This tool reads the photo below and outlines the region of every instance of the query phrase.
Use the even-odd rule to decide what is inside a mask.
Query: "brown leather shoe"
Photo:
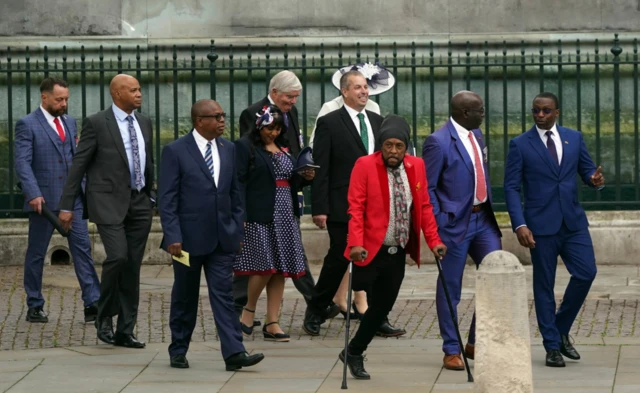
[[[466,369],[465,368],[460,354],[457,354],[453,355],[445,355],[443,361],[444,368],[450,370],[454,370],[458,371]]]
[[[468,343],[465,347],[465,354],[467,358],[473,360],[475,355],[475,346],[472,344]]]

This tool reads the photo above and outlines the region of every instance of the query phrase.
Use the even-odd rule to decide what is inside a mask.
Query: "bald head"
[[[479,95],[470,91],[463,90],[454,95],[451,100],[451,111],[453,120],[468,130],[470,130],[478,128],[482,122],[484,115],[483,101]]]
[[[207,140],[211,140],[220,136],[224,133],[225,123],[225,114],[220,104],[214,100],[208,99],[203,99],[198,101],[192,106],[191,111],[192,123],[195,130]]]
[[[118,74],[110,81],[110,94],[115,105],[127,113],[130,113],[141,106],[142,102],[142,95],[140,85],[137,79],[127,74]]]

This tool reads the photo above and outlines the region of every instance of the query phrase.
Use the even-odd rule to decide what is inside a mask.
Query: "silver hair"
[[[280,72],[271,78],[269,86],[269,94],[275,89],[279,92],[285,93],[302,90],[302,85],[300,81],[296,75],[290,71],[286,70]]]

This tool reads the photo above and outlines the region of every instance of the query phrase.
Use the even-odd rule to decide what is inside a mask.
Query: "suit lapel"
[[[60,155],[64,157],[63,151],[63,147],[62,142],[59,135],[53,129],[48,123],[42,111],[39,107],[36,112],[36,116],[40,122],[43,130],[51,140],[56,149],[60,154]]]
[[[117,149],[127,168],[129,168],[129,162],[126,153],[124,145],[118,124],[113,111],[112,107],[105,110],[105,119],[107,127],[113,139]]]
[[[262,148],[256,148],[255,151],[257,156],[259,156],[265,163],[269,169],[269,173],[270,173],[275,183],[275,169],[272,161],[270,157],[266,151]]]
[[[378,175],[381,195],[383,204],[385,210],[389,209],[390,203],[390,198],[389,183],[387,169],[384,163],[380,154],[379,153],[376,162],[376,167]],[[387,210],[387,219],[390,215],[390,212]]]
[[[463,143],[460,139],[457,131],[455,127],[449,120],[447,124],[451,136],[457,149],[459,154],[463,160],[468,169],[472,173],[474,173],[473,164],[469,155]]]
[[[547,148],[542,141],[536,127],[535,126],[528,131],[529,142],[534,149],[541,157],[546,164],[552,169],[555,174],[559,174],[560,169],[557,163],[554,163],[551,158],[551,156]]]
[[[214,180],[205,162],[201,152],[197,145],[192,131],[190,135],[186,139],[187,149],[206,177],[210,181],[215,184]],[[220,158],[221,163],[221,167],[223,166],[223,156],[222,149],[218,145],[218,150]],[[220,172],[220,175],[223,173],[222,168],[219,168]],[[222,175],[218,177],[222,180]]]
[[[225,146],[226,143],[220,138],[215,138],[215,142],[217,147],[219,158],[220,163],[219,168],[214,168],[214,171],[218,170],[218,182],[217,187],[214,183],[215,188],[221,189],[226,183],[230,181],[229,176],[223,176],[224,173],[230,173],[227,168],[230,159],[232,158],[228,156],[227,146]],[[209,176],[212,180],[213,180],[213,176]],[[204,157],[202,161],[204,164]],[[206,162],[205,165],[206,168]]]
[[[344,106],[340,110],[342,120],[344,124],[347,128],[349,133],[357,144],[364,155],[368,155],[368,151],[362,142],[361,137],[352,120],[348,112]]]
[[[405,159],[404,161],[405,171],[407,175],[408,182],[411,189],[410,191],[415,205],[419,199],[418,190],[422,187],[424,187],[424,184],[419,184],[416,180],[415,166],[409,162]]]
[[[67,117],[68,116],[64,115],[60,117],[64,128],[67,133],[67,138],[69,141],[71,148],[72,155],[75,155],[76,145],[76,135],[72,135],[71,129],[68,123],[67,122]]]
[[[569,136],[565,131],[563,127],[557,126],[558,133],[560,138],[560,140],[562,147],[562,159],[560,165],[560,176],[563,176],[565,170],[571,166],[566,163],[568,159],[574,155],[570,154],[575,147],[577,143],[570,143]]]

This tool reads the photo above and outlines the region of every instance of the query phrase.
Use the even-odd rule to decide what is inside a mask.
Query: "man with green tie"
[[[357,159],[380,149],[377,139],[383,118],[379,115],[365,109],[369,96],[368,85],[364,76],[358,71],[350,71],[343,74],[340,80],[340,89],[344,99],[344,107],[323,116],[318,121],[314,141],[313,155],[315,164],[319,165],[312,187],[312,214],[315,225],[322,229],[327,228],[330,239],[330,246],[306,312],[303,327],[308,334],[315,336],[320,334],[320,326],[326,319],[335,317],[339,311],[339,307],[331,303],[349,264],[343,254],[347,243],[348,219],[348,205],[347,196],[351,172]],[[385,322],[381,329],[386,336],[401,335],[405,333],[403,329],[395,329]]]

